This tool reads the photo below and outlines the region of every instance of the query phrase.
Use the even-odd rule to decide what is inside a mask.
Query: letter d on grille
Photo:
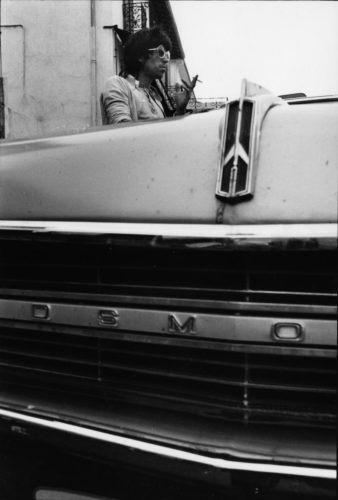
[[[168,331],[174,333],[196,333],[195,326],[196,321],[196,317],[194,316],[190,316],[186,317],[182,320],[179,318],[174,314],[170,314],[168,317]]]

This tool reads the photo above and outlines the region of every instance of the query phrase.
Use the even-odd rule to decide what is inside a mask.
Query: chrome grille
[[[265,424],[298,427],[333,427],[335,419],[335,362],[330,349],[322,345],[320,354],[316,353],[315,345],[306,351],[296,345],[284,352],[281,347],[271,346],[269,353],[253,341],[243,342],[238,352],[230,341],[180,338],[176,336],[120,331],[108,334],[98,328],[52,325],[7,319],[0,321],[0,393],[24,395],[26,399],[38,395],[51,403],[61,398],[62,404],[81,405],[93,401],[95,408],[110,408],[119,403],[135,407],[165,409],[181,414],[198,415],[209,420],[241,422],[245,425]],[[31,301],[107,306],[123,304],[131,307],[184,311],[189,301],[189,311],[222,311],[226,314],[268,316],[278,309],[278,317],[332,319],[336,306],[335,254],[330,250],[316,249],[315,243],[307,248],[280,249],[278,245],[264,250],[231,249],[231,245],[210,248],[199,245],[165,247],[154,238],[142,237],[132,239],[117,237],[54,237],[49,235],[32,240],[24,237],[2,239],[0,247],[0,297]]]
[[[180,345],[173,338],[169,346],[167,340],[153,339],[145,343],[136,338],[132,340],[123,340],[2,327],[0,331],[0,388],[12,391],[24,391],[25,397],[41,393],[50,401],[62,395],[65,401],[76,406],[83,397],[92,398],[105,407],[119,402],[174,411],[178,414],[191,413],[211,419],[243,421],[246,425],[263,422],[272,425],[331,427],[335,425],[335,358],[309,358],[299,355],[292,356],[236,352],[223,348],[221,343],[210,349],[201,341],[195,341],[193,347]]]
[[[197,300],[196,307],[200,308],[199,300],[222,301],[237,301],[247,303],[286,304],[292,305],[301,304],[311,306],[336,306],[337,279],[334,272],[336,265],[334,252],[309,248],[302,251],[295,249],[286,250],[270,249],[263,251],[221,251],[223,247],[214,249],[193,249],[157,248],[149,238],[135,240],[131,244],[107,238],[102,244],[78,240],[33,242],[27,241],[14,242],[6,240],[1,242],[0,259],[0,293],[2,297],[17,294],[48,298],[48,292],[63,298],[65,293],[80,293],[84,299],[93,296],[93,300],[103,295],[164,298]]]

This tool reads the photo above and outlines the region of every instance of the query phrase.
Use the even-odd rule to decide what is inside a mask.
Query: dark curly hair
[[[172,51],[172,44],[168,35],[164,32],[160,26],[155,26],[151,28],[145,28],[136,32],[129,37],[124,48],[124,71],[126,74],[130,74],[137,78],[139,73],[143,66],[143,64],[140,59],[146,60],[149,56],[148,49],[156,47],[162,44],[166,50]]]

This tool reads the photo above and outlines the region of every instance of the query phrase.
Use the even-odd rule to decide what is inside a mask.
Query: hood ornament
[[[216,196],[222,200],[231,203],[236,203],[253,197],[256,159],[258,154],[259,138],[262,122],[269,108],[275,105],[285,103],[282,99],[274,96],[268,90],[243,78],[241,92],[239,100],[229,102],[226,106],[225,120],[222,132],[220,165],[218,172],[216,191]]]

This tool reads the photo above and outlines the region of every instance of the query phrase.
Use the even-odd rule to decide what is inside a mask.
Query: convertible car
[[[221,109],[153,122],[107,126],[81,133],[1,143],[0,182],[0,464],[10,464],[0,487],[11,498],[21,498],[22,491],[34,491],[35,499],[214,498],[286,498],[335,498],[336,434],[336,304],[335,253],[337,238],[338,97],[275,97],[261,87],[244,80],[239,98]]]

